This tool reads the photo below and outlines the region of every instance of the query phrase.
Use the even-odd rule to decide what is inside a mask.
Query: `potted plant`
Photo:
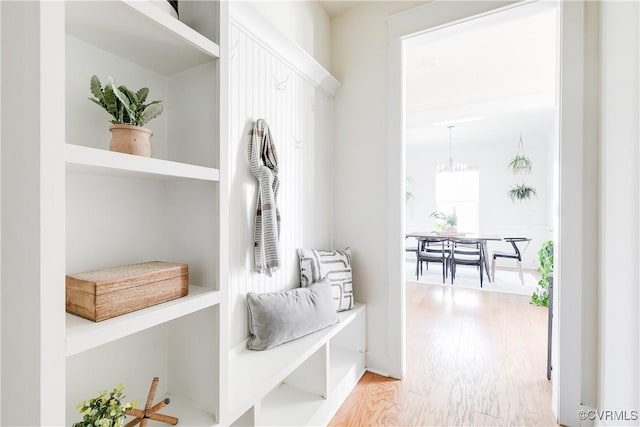
[[[541,274],[541,278],[531,298],[531,303],[540,306],[548,306],[549,296],[549,281],[553,271],[554,264],[553,241],[549,240],[542,245],[538,252],[539,262],[538,270]]]
[[[454,233],[457,231],[457,215],[455,209],[454,209],[453,213],[448,215],[443,213],[439,211],[435,211],[430,214],[432,218],[436,219],[435,225],[436,231],[444,231]]]
[[[513,186],[509,193],[510,196],[513,202],[517,200],[521,201],[526,199],[530,199],[532,197],[536,194],[536,189],[523,183],[522,184]]]
[[[124,395],[124,385],[121,384],[110,392],[105,391],[101,391],[97,397],[79,403],[77,408],[83,417],[82,421],[74,423],[72,427],[122,427],[124,424],[126,413],[135,407],[135,402],[129,402],[123,403]]]
[[[526,173],[527,174],[531,173],[532,169],[532,161],[527,157],[523,155],[525,154],[521,154],[519,149],[518,152],[514,158],[509,162],[508,167],[512,170],[514,174],[522,174]]]
[[[103,87],[97,75],[92,75],[90,83],[90,90],[94,97],[89,99],[105,109],[112,117],[110,130],[112,135],[110,150],[130,154],[134,154],[148,157],[152,155],[151,143],[150,139],[153,134],[151,130],[143,127],[146,123],[160,115],[163,109],[160,101],[153,101],[145,103],[148,97],[149,89],[145,87],[133,92],[123,85],[116,86],[113,78],[109,77]]]

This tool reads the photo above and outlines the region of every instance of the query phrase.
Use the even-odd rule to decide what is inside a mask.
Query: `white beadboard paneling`
[[[245,296],[247,292],[272,292],[299,286],[299,272],[297,249],[302,247],[329,248],[331,243],[330,184],[331,123],[333,100],[316,87],[304,76],[269,50],[233,22],[230,26],[230,185],[231,191],[229,229],[230,235],[229,254],[230,342],[232,347],[246,339],[248,332]],[[281,185],[278,201],[282,222],[280,245],[281,268],[270,277],[254,273],[253,244],[253,230],[257,185],[257,181],[248,168],[247,153],[248,131],[257,118],[264,118],[269,123],[279,159]]]

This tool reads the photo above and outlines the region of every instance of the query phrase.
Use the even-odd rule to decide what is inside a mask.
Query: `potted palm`
[[[112,135],[110,150],[125,153],[151,157],[152,153],[151,142],[152,131],[143,125],[161,114],[163,108],[159,101],[146,102],[150,90],[145,87],[133,92],[123,85],[116,86],[114,79],[109,77],[103,87],[97,75],[92,75],[90,83],[90,90],[94,97],[89,99],[106,110],[112,117],[110,130]]]

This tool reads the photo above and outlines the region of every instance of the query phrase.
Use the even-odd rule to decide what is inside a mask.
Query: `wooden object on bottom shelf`
[[[136,417],[124,426],[127,427],[135,427],[138,423],[142,427],[146,427],[149,419],[175,425],[178,423],[178,418],[171,416],[156,413],[159,410],[170,403],[170,398],[165,398],[153,406],[153,402],[159,380],[157,376],[152,381],[146,404],[144,410],[132,409],[126,412],[127,415]]]
[[[188,294],[188,265],[156,261],[148,262],[70,275],[66,275],[66,311],[71,313],[96,322],[104,320],[184,296]]]

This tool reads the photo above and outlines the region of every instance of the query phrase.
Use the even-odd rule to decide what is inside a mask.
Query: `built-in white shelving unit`
[[[218,33],[220,28],[218,3],[210,1],[180,1],[181,22],[148,1],[65,2],[66,74],[67,90],[65,147],[67,216],[66,225],[66,271],[71,273],[149,260],[185,262],[189,265],[190,285],[188,296],[97,323],[66,314],[67,396],[66,422],[77,418],[75,407],[78,400],[121,382],[125,384],[131,397],[140,395],[155,375],[160,377],[162,395],[172,396],[171,412],[184,423],[196,425],[214,425],[220,420],[220,391],[221,311],[221,281],[219,275],[219,218],[220,98]],[[107,114],[86,101],[89,80],[92,74],[115,77],[117,83],[136,88],[146,86],[150,88],[150,98],[163,100],[164,113],[146,126],[153,130],[154,157],[147,158],[108,151]],[[93,377],[91,369],[78,376],[76,370],[97,364],[111,366],[110,384],[101,374]],[[152,350],[133,353],[127,350],[133,341],[145,343]],[[115,362],[124,352],[136,370],[130,370]],[[203,364],[194,364],[193,353],[201,354]]]
[[[223,416],[227,353],[225,337],[227,303],[221,231],[227,203],[224,188],[226,129],[226,73],[223,54],[227,29],[226,4],[213,0],[180,0],[180,19],[173,17],[151,0],[112,0],[106,1],[2,2],[2,101],[15,106],[11,114],[3,114],[2,150],[3,174],[2,204],[15,232],[13,241],[3,222],[3,244],[19,248],[8,266],[3,258],[3,286],[2,315],[21,320],[20,336],[3,333],[3,366],[20,366],[14,376],[11,369],[2,369],[2,390],[18,390],[2,396],[2,425],[70,425],[82,418],[76,409],[77,403],[123,383],[128,400],[144,401],[153,376],[161,378],[156,398],[171,397],[167,413],[178,417],[181,425],[216,426]],[[65,275],[152,260],[181,262],[189,265],[189,295],[101,322],[93,322],[65,312]],[[109,114],[89,101],[89,80],[95,73],[104,83],[109,75],[132,90],[149,87],[149,100],[161,100],[165,111],[145,126],[152,130],[153,157],[147,158],[109,151]],[[31,117],[33,132],[24,132],[20,117]]]

